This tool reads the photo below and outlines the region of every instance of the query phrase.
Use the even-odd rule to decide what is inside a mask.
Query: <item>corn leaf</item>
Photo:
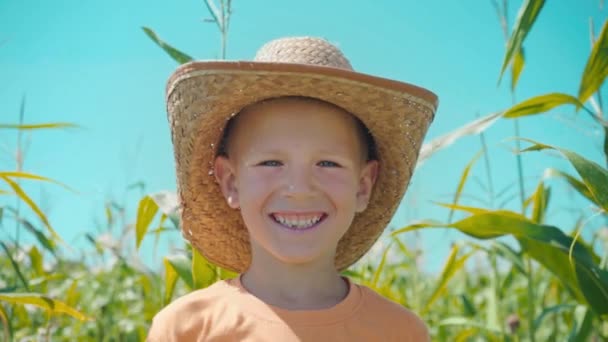
[[[547,316],[560,313],[564,311],[570,311],[575,309],[577,305],[571,304],[560,304],[552,306],[548,307],[545,307],[542,311],[536,318],[534,321],[534,330],[538,330],[541,326],[542,322]]]
[[[559,278],[565,286],[579,302],[587,303],[597,313],[601,315],[608,313],[608,271],[599,268],[595,262],[592,252],[582,245],[574,242],[572,238],[556,227],[534,223],[522,215],[512,212],[499,210],[472,215],[458,222],[440,226],[455,228],[466,234],[481,239],[488,239],[506,235],[513,235],[519,242],[523,251],[536,260]],[[415,228],[409,227],[395,231],[393,235],[415,229],[433,227],[428,224],[418,224]],[[572,257],[568,254],[572,248]]]
[[[459,249],[458,245],[454,245],[446,262],[439,278],[439,281],[433,292],[430,297],[426,302],[426,304],[422,310],[422,314],[423,314],[429,311],[436,300],[438,300],[442,296],[446,289],[448,283],[455,274],[462,269],[466,261],[474,252],[474,251],[468,253],[462,256],[458,257]]]
[[[34,270],[36,275],[39,276],[43,276],[45,272],[44,273],[43,264],[43,258],[36,246],[33,246],[28,252],[30,260],[31,265]]]
[[[186,54],[176,49],[159,38],[155,32],[151,29],[147,27],[142,27],[143,30],[149,38],[157,44],[161,48],[172,58],[180,64],[184,64],[193,60],[193,58]]]
[[[52,314],[63,313],[61,314],[66,314],[82,321],[88,320],[92,320],[92,318],[88,317],[82,313],[62,302],[37,293],[0,293],[0,300],[13,304],[28,304],[37,306],[48,311]]]
[[[9,323],[8,319],[8,315],[4,309],[2,305],[0,305],[0,320],[2,323],[4,333],[6,338],[4,339],[7,341],[11,341],[10,337],[12,336],[11,326]]]
[[[136,248],[139,248],[144,237],[154,217],[158,211],[158,206],[154,200],[149,196],[145,196],[139,203],[136,221]]]
[[[393,242],[391,241],[384,251],[382,257],[378,266],[375,271],[373,276],[371,285],[374,289],[378,289],[378,284],[380,277],[383,273],[387,258],[387,256],[392,246]]]
[[[457,187],[456,193],[454,194],[453,205],[457,205],[458,203],[467,180],[471,169],[474,164],[479,158],[479,157],[483,155],[483,150],[477,153],[467,164],[462,174]],[[451,208],[448,218],[448,222],[451,222],[453,217],[454,212],[454,208]]]
[[[215,272],[213,268],[205,258],[199,253],[197,249],[193,248],[192,251],[192,273],[193,283],[194,289],[199,289],[204,288],[208,286],[213,283],[216,277]]]
[[[26,203],[34,212],[43,223],[49,231],[54,238],[60,241],[63,241],[60,237],[52,227],[46,216],[40,209],[36,204],[23,190],[18,184],[8,177],[0,175],[0,179],[1,178],[10,186],[20,199]]]
[[[76,125],[71,123],[45,123],[41,124],[0,124],[0,129],[6,129],[27,130],[50,129],[74,128],[80,127]]]
[[[80,291],[78,289],[78,280],[74,279],[76,280],[73,280],[69,288],[68,288],[66,300],[66,304],[72,306],[76,305],[79,302],[81,295]]]
[[[521,7],[511,35],[507,43],[506,52],[500,74],[499,78],[499,82],[507,67],[515,56],[520,52],[523,46],[523,43],[527,35],[530,31],[540,12],[545,2],[544,0],[525,0]]]
[[[165,257],[165,259],[177,274],[179,278],[183,280],[189,289],[194,289],[193,280],[191,269],[191,261],[183,255],[172,255]]]
[[[21,271],[19,265],[12,256],[8,247],[4,242],[0,241],[0,245],[6,254],[15,272],[26,290],[29,291],[29,285],[27,280]]]
[[[516,87],[525,64],[525,60],[524,49],[522,46],[520,49],[515,55],[512,65],[511,89],[514,91]]]
[[[534,115],[546,112],[558,106],[569,104],[575,105],[578,108],[582,107],[581,103],[577,98],[567,94],[559,93],[551,93],[543,95],[530,98],[515,105],[504,112],[503,117],[508,118],[516,118],[526,116]]]
[[[47,250],[52,254],[55,255],[56,250],[56,246],[54,242],[50,239],[40,230],[34,227],[29,221],[25,220],[19,220],[27,230],[35,236],[37,240],[41,245],[43,247]]]
[[[546,210],[549,202],[550,194],[550,188],[544,186],[544,183],[541,181],[532,197],[533,198],[533,202],[532,221],[536,223],[542,224],[544,222]]]
[[[590,336],[594,329],[593,328],[594,315],[592,310],[590,310],[586,307],[578,306],[575,311],[575,318],[572,331],[568,339],[568,342],[588,341]]]
[[[555,169],[549,168],[545,170],[544,177],[559,177],[565,179],[569,184],[572,187],[580,194],[592,202],[595,202],[595,199],[585,184],[579,180],[572,176],[566,173]]]
[[[174,291],[178,276],[176,271],[167,258],[163,258],[163,263],[165,267],[165,289],[164,300],[163,305],[166,305],[170,303],[173,296]]]
[[[495,253],[511,262],[513,267],[517,270],[522,274],[526,275],[527,273],[521,256],[507,244],[501,241],[494,241],[492,247]]]
[[[558,151],[567,158],[577,171],[581,177],[583,182],[591,194],[594,202],[599,207],[608,212],[608,170],[607,170],[596,163],[586,159],[579,155],[569,150],[548,145],[543,144],[527,139],[521,139],[536,144],[523,150],[523,152],[532,151],[537,151],[547,149],[552,149]]]
[[[597,92],[608,74],[608,20],[605,21],[600,34],[594,44],[583,73],[578,96],[580,102],[584,103],[596,92]]]

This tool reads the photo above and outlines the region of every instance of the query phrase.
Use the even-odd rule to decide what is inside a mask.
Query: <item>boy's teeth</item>
[[[310,227],[315,224],[321,219],[322,215],[318,215],[309,217],[289,217],[278,215],[273,215],[276,221],[288,227],[293,228],[306,228]]]

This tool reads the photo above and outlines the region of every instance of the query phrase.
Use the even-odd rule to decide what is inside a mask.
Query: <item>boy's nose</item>
[[[286,194],[291,197],[296,197],[309,195],[313,193],[314,189],[313,181],[311,172],[307,170],[298,170],[289,174],[287,178],[286,190]]]

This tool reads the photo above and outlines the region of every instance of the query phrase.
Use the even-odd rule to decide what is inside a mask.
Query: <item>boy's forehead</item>
[[[269,147],[278,150],[282,147],[275,145],[281,142],[298,143],[305,146],[309,143],[319,149],[351,151],[354,147],[357,152],[363,151],[365,155],[365,143],[361,137],[360,130],[353,115],[338,106],[316,99],[293,97],[285,97],[259,102],[247,107],[234,117],[235,121],[226,138],[229,150],[233,150],[238,145],[241,152],[250,151],[252,147]]]

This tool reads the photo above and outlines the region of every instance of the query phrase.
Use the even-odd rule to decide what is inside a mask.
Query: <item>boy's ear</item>
[[[367,162],[364,166],[361,171],[359,187],[359,191],[357,193],[357,212],[362,212],[366,209],[369,202],[374,185],[377,179],[379,168],[379,164],[377,160],[372,160]]]
[[[235,171],[233,166],[229,159],[223,156],[219,156],[215,158],[214,169],[214,175],[229,206],[234,209],[238,209],[239,207],[238,190],[236,186],[236,182]]]

